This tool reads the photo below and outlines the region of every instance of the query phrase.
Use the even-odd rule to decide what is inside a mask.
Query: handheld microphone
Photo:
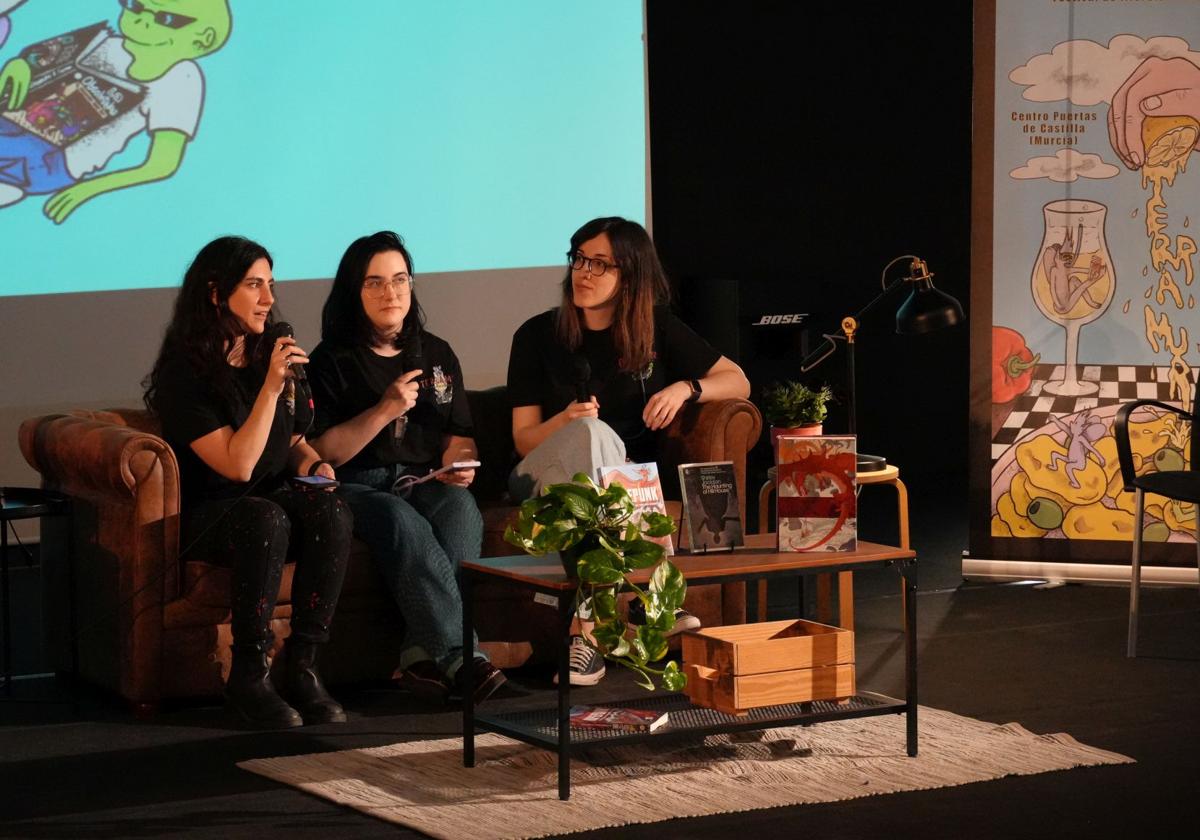
[[[423,368],[423,350],[419,333],[415,333],[409,340],[404,352],[407,370]],[[403,439],[408,421],[408,417],[406,413],[395,419],[392,424],[392,439],[397,443]]]
[[[576,403],[590,402],[591,398],[589,391],[589,381],[591,377],[591,370],[589,361],[583,355],[572,355],[571,360],[571,365],[575,386]]]
[[[275,326],[275,332],[277,337],[285,337],[294,338],[295,333],[291,324],[287,322],[278,322]],[[291,364],[290,367],[296,379],[301,382],[306,382],[307,378],[303,364]]]

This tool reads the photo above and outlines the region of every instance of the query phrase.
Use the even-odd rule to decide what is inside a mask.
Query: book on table
[[[620,707],[588,706],[572,706],[570,713],[570,726],[574,728],[596,730],[640,732],[648,732],[653,731],[668,722],[668,713],[664,711],[653,711]]]
[[[657,464],[651,463],[628,463],[611,466],[603,466],[598,469],[599,483],[606,488],[615,483],[620,483],[630,495],[635,505],[635,516],[641,517],[643,513],[652,512],[667,514]],[[672,540],[670,534],[662,537],[646,537],[663,546],[667,555],[674,553]]]
[[[734,547],[744,544],[736,477],[732,461],[683,464],[678,466],[680,485],[683,501],[684,521],[687,529],[691,552],[732,551]]]
[[[857,546],[856,469],[856,440],[854,436],[779,436],[776,451],[776,490],[778,551],[855,551]]]

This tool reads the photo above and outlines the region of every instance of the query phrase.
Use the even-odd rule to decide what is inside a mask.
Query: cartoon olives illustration
[[[1064,518],[1064,513],[1059,503],[1044,497],[1037,497],[1030,502],[1026,517],[1038,527],[1048,531],[1056,529],[1062,525]]]

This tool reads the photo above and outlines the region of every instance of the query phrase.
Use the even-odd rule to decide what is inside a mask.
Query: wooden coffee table
[[[691,585],[732,582],[831,573],[849,573],[876,568],[893,568],[901,577],[905,665],[905,696],[901,700],[870,692],[859,692],[847,700],[798,703],[754,709],[743,715],[730,715],[692,704],[684,694],[654,692],[612,705],[669,711],[669,722],[650,734],[573,729],[569,725],[570,695],[568,656],[576,584],[568,580],[555,553],[539,559],[525,555],[482,559],[462,564],[463,638],[471,638],[474,629],[471,590],[475,579],[504,578],[537,593],[555,596],[562,635],[558,650],[557,707],[529,712],[475,715],[472,685],[464,686],[463,717],[463,766],[475,766],[475,729],[491,731],[557,752],[559,799],[567,800],[570,793],[570,752],[590,745],[622,743],[705,733],[760,729],[769,727],[886,714],[906,714],[906,754],[917,755],[916,556],[913,550],[864,542],[853,552],[777,553],[772,534],[747,536],[748,545],[734,552],[678,555],[671,558]],[[649,582],[649,569],[631,576],[635,583]]]

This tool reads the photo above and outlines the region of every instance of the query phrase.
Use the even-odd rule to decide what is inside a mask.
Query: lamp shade
[[[964,316],[961,305],[957,299],[933,287],[930,281],[914,283],[914,288],[907,299],[896,312],[896,333],[907,335],[922,334],[952,326],[962,321]]]

